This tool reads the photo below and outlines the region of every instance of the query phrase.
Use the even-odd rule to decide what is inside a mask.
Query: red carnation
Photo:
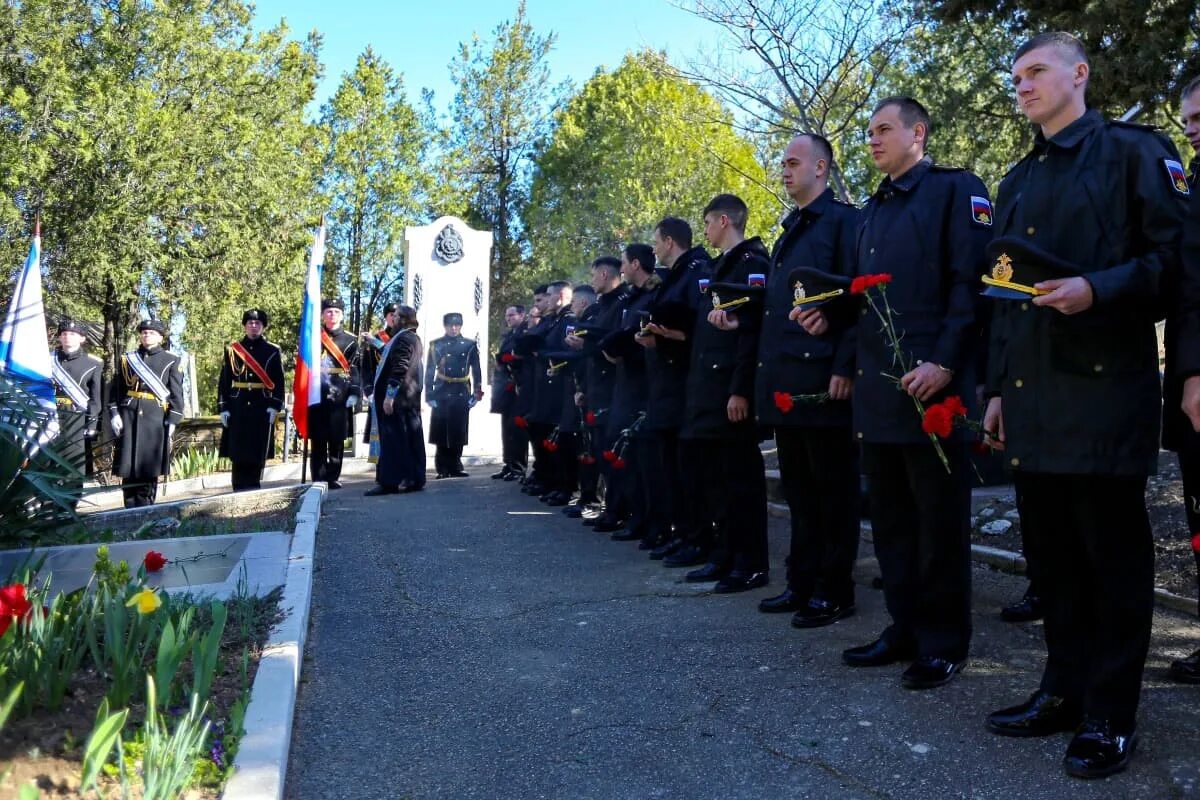
[[[585,415],[585,422],[590,425],[594,425],[597,419],[596,414],[592,411],[587,411]]]
[[[861,276],[854,278],[851,283],[850,292],[853,294],[864,294],[871,288],[878,285],[887,284],[891,282],[892,278],[891,274],[885,273],[880,273]]]
[[[969,412],[959,396],[955,395],[946,398],[942,403],[952,417],[966,417]]]
[[[587,465],[591,465],[596,463],[596,459],[589,454],[585,454],[580,456],[578,460],[582,464]]]
[[[613,460],[611,465],[613,469],[623,469],[627,466],[627,462],[621,457],[618,457]]]
[[[526,419],[522,416],[517,415],[513,419],[513,423],[516,427],[524,429],[528,427],[528,423]]]
[[[513,363],[516,359],[516,355],[510,352],[504,352],[500,357],[500,361],[503,363]]]
[[[789,413],[794,407],[794,401],[792,397],[789,393],[776,391],[773,395],[776,407],[783,413]]]
[[[942,438],[949,437],[953,427],[953,417],[945,405],[936,404],[927,408],[922,420],[922,429],[925,433]]]
[[[160,571],[168,562],[164,555],[157,551],[151,550],[146,553],[143,560],[143,564],[147,572],[151,573]]]
[[[1191,541],[1193,551],[1200,553],[1200,531],[1199,533],[1194,534]]]
[[[558,447],[558,443],[551,439],[545,439],[543,442],[543,446],[547,451],[552,453],[557,451]]]
[[[618,457],[614,450],[605,450],[602,454],[602,458],[607,462],[613,463]]]
[[[8,628],[14,619],[21,619],[31,612],[32,607],[26,596],[26,588],[23,584],[17,583],[0,588],[0,637]]]

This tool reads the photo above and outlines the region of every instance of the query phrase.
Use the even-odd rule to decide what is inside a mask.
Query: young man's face
[[[342,310],[335,308],[327,308],[322,313],[323,323],[327,329],[332,330],[339,326],[342,322],[343,316]]]
[[[910,161],[913,154],[924,135],[923,127],[918,124],[910,128],[905,125],[900,115],[900,106],[893,104],[889,104],[878,111],[872,117],[867,131],[871,155],[876,167],[881,171],[889,175],[896,174]]]
[[[524,313],[517,311],[516,307],[511,307],[511,306],[505,309],[505,319],[506,325],[510,328],[515,328],[523,322],[524,318]]]
[[[709,244],[718,248],[723,241],[729,225],[729,217],[720,212],[714,211],[705,215],[704,220],[704,234]]]
[[[395,310],[384,314],[384,318],[385,326],[389,329],[393,329],[395,326],[396,314]]]
[[[809,192],[818,182],[819,161],[815,156],[815,149],[811,140],[806,137],[797,137],[790,143],[785,151],[781,164],[782,181],[786,193],[794,200],[808,196]]]
[[[245,335],[252,339],[257,339],[262,335],[263,325],[260,320],[253,319],[245,322],[244,327]]]
[[[659,229],[655,229],[652,242],[654,253],[657,259],[661,263],[665,263],[669,260],[670,254],[674,245],[674,240],[668,236],[664,236]]]
[[[1079,64],[1073,63],[1062,48],[1046,46],[1036,48],[1021,56],[1012,66],[1012,81],[1020,110],[1033,123],[1039,125],[1045,124],[1059,117],[1072,103],[1086,74],[1080,75]]]
[[[67,352],[73,352],[77,350],[81,347],[85,337],[76,331],[64,331],[58,334],[58,340],[61,348]]]
[[[462,324],[446,324],[444,328],[446,336],[452,337],[456,337],[460,335],[462,327]]]
[[[139,330],[139,339],[141,344],[147,348],[152,348],[161,345],[163,338],[162,334],[155,330],[148,329]]]
[[[1180,109],[1180,113],[1184,127],[1184,132],[1195,153],[1200,153],[1200,89],[1183,98]]]

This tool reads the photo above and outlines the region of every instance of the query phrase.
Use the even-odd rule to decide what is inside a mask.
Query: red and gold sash
[[[349,371],[350,367],[348,360],[336,343],[328,334],[326,330],[322,328],[321,333],[321,341],[323,346],[326,350],[338,363],[343,370]]]
[[[230,344],[230,348],[260,380],[268,391],[272,391],[275,387],[275,384],[268,374],[265,369],[241,343],[236,341]]]

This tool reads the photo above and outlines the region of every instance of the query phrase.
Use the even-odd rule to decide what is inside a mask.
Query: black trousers
[[[863,444],[862,465],[867,478],[874,547],[882,575],[885,599],[892,623],[883,635],[888,642],[916,644],[919,655],[961,660],[967,656],[971,634],[970,600],[971,584],[969,537],[970,495],[970,469],[964,444],[942,441],[942,446],[951,466],[948,473],[931,444]]]
[[[1149,646],[1154,602],[1154,543],[1144,498],[1146,478],[1105,475],[1056,475],[1018,472],[1015,476],[1026,509],[1023,521],[1038,546],[1047,580],[1044,585],[1046,610],[1044,630],[1048,654],[1041,687],[1051,694],[1081,701],[1088,718],[1109,719],[1120,725],[1133,724],[1138,704],[1144,666]]]
[[[525,471],[528,464],[529,438],[528,429],[517,426],[514,421],[514,415],[508,414],[501,415],[502,453],[504,464],[513,470]]]
[[[1200,595],[1200,434],[1189,438],[1188,444],[1177,453],[1183,482],[1186,521],[1192,538],[1191,543],[1197,567],[1198,593]]]
[[[1045,587],[1044,560],[1039,549],[1039,543],[1037,539],[1030,535],[1026,519],[1027,515],[1019,482],[1014,490],[1016,505],[1021,524],[1022,551],[1026,564],[1026,576],[1028,580],[1027,594],[1040,598],[1045,595]]]
[[[631,533],[639,534],[644,538],[651,535],[659,535],[660,531],[653,526],[663,526],[664,515],[657,505],[662,501],[654,495],[655,482],[650,473],[654,470],[659,451],[654,441],[649,437],[640,433],[629,440],[623,455],[626,465],[622,470],[622,479],[629,508],[628,527]]]
[[[125,508],[141,507],[154,504],[157,494],[158,484],[156,475],[142,478],[129,477],[123,479],[122,488]]]
[[[261,481],[264,463],[260,462],[231,462],[231,486],[233,491],[239,491],[252,490],[261,488]]]
[[[788,587],[800,597],[814,597],[845,605],[854,604],[854,585],[851,575],[857,556],[860,535],[859,514],[859,467],[858,448],[850,427],[806,428],[780,426],[775,431],[782,488],[791,516],[791,542],[788,560]]]
[[[552,424],[536,422],[530,422],[527,429],[534,456],[532,474],[535,482],[545,487],[551,487],[554,483],[552,457],[545,447],[545,442],[555,428]]]
[[[602,430],[592,426],[587,426],[578,434],[577,463],[579,503],[595,503],[599,501],[599,480],[601,472],[603,444],[604,446]],[[590,463],[583,463],[584,456],[589,459]]]
[[[342,471],[345,439],[348,433],[347,410],[342,402],[324,400],[320,405],[309,408],[310,461],[311,481],[338,481]]]
[[[376,468],[376,482],[387,488],[422,488],[426,482],[426,452],[420,410],[415,408],[395,409],[392,415],[381,414],[376,423],[379,427],[380,452]]]
[[[435,472],[439,475],[450,475],[464,471],[461,459],[462,446],[453,447],[437,445],[435,451]]]
[[[685,483],[679,469],[679,438],[677,429],[662,429],[648,432],[645,439],[645,449],[639,448],[638,479],[642,482],[646,500],[646,525],[641,531],[643,538],[663,540],[674,535],[685,537],[694,533],[694,524],[689,531],[690,514],[684,501],[685,493]]]
[[[693,519],[710,520],[716,525],[715,542],[709,556],[709,561],[742,572],[759,572],[769,570],[765,466],[757,442],[750,438],[689,440],[685,449],[690,458],[690,468],[696,471],[695,493],[684,500],[693,510]]]

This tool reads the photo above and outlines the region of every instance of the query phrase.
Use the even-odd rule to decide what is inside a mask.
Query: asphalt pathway
[[[870,589],[873,561],[859,563],[859,614],[827,629],[792,630],[788,615],[760,615],[755,603],[782,588],[786,522],[772,519],[773,582],[768,588],[743,595],[719,596],[648,559],[631,543],[614,543],[518,492],[514,484],[479,478],[431,482],[423,494],[363,498],[364,481],[329,494],[317,539],[311,628],[285,791],[294,800],[432,798],[1060,798],[1200,798],[1200,687],[1179,687],[1161,678],[1168,660],[1200,646],[1200,627],[1183,615],[1159,612],[1143,703],[1140,750],[1130,772],[1104,781],[1082,782],[1065,777],[1059,764],[1069,736],[1017,741],[988,735],[982,724],[987,711],[1022,700],[1035,687],[1042,660],[1041,626],[1001,624],[996,612],[1024,588],[1019,578],[975,568],[975,636],[969,669],[948,686],[931,692],[908,692],[898,685],[900,666],[855,671],[840,665],[840,650],[872,640],[885,624],[881,593]]]

